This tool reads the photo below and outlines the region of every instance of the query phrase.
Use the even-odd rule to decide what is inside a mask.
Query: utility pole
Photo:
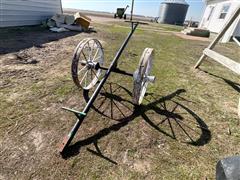
[[[133,17],[133,12],[134,4],[134,0],[132,0],[131,15],[130,21],[132,21]]]

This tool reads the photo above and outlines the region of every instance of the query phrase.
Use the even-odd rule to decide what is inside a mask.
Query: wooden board
[[[205,55],[209,57],[226,67],[239,75],[240,75],[240,64],[234,61],[229,58],[222,55],[214,51],[209,49],[206,49],[203,51],[204,55]]]

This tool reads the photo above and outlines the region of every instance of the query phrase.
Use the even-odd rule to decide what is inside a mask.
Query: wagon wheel
[[[100,79],[102,70],[98,67],[103,65],[104,63],[104,54],[102,46],[100,42],[96,39],[94,39],[86,38],[79,43],[75,50],[72,62],[72,69],[71,67],[73,82],[80,88],[84,88],[82,89],[88,90],[94,87],[94,86],[99,80]]]
[[[106,117],[112,120],[118,121],[122,121],[127,120],[134,115],[134,106],[132,103],[131,97],[133,93],[126,88],[122,86],[117,83],[111,82],[106,82],[103,88],[99,94],[96,99],[96,103],[94,103],[91,107],[94,111],[98,113],[102,116]],[[86,103],[88,103],[92,95],[93,94],[89,91],[84,91],[83,94],[84,100],[85,98]]]
[[[150,76],[150,73],[152,69],[152,63],[154,52],[153,54],[154,50],[151,48],[146,48],[143,53],[140,60],[139,64],[139,68],[134,72],[134,77],[133,96],[133,103],[136,105],[140,105],[142,102],[149,82],[153,82],[155,81],[155,77],[154,76]]]

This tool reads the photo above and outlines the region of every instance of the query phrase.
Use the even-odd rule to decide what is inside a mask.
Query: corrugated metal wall
[[[159,16],[158,22],[160,23],[173,24],[178,25],[182,25],[184,23],[188,9],[189,5],[187,4],[173,3],[163,2],[160,7]]]
[[[57,13],[62,13],[61,0],[0,0],[0,27],[15,26],[33,25],[40,24],[42,20],[46,19]]]

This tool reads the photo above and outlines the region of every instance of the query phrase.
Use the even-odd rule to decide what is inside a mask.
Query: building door
[[[206,11],[206,16],[204,17],[204,21],[202,27],[204,28],[208,28],[209,24],[210,23],[213,16],[214,10],[215,10],[215,6],[209,6]]]

